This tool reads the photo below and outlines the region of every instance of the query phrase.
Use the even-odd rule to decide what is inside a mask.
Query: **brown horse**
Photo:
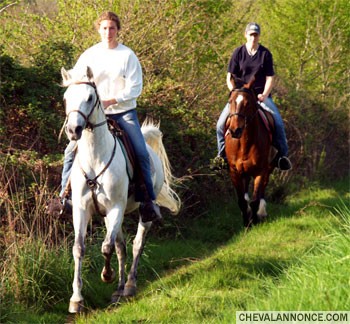
[[[264,198],[265,190],[269,180],[269,177],[275,166],[273,160],[274,155],[276,152],[272,145],[273,121],[271,114],[268,114],[264,123],[261,109],[256,96],[252,87],[255,79],[251,80],[248,84],[244,84],[241,80],[233,78],[231,81],[233,86],[229,101],[230,111],[226,124],[225,143],[225,149],[230,171],[230,175],[237,194],[238,204],[242,213],[244,225],[247,228],[262,221],[267,217],[266,206],[266,202]],[[253,194],[251,202],[248,193],[251,178],[254,178]]]

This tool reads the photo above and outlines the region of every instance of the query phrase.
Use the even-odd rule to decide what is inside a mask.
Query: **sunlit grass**
[[[235,310],[250,310],[263,309],[286,310],[308,309],[339,310],[349,306],[349,298],[346,290],[349,285],[349,209],[341,201],[347,198],[346,183],[342,183],[337,189],[314,187],[289,198],[283,205],[269,203],[269,220],[249,231],[244,231],[237,206],[233,200],[225,205],[213,204],[208,213],[186,223],[174,238],[158,239],[154,232],[146,245],[139,269],[138,294],[136,298],[122,301],[121,305],[109,305],[109,299],[116,286],[103,284],[99,278],[103,262],[100,248],[103,237],[103,230],[98,228],[87,239],[87,252],[84,260],[83,275],[84,284],[83,291],[88,313],[74,318],[79,323],[106,323],[123,322],[190,323],[233,323]],[[66,238],[59,244],[48,244],[46,232],[42,231],[42,239],[34,236],[33,231],[28,231],[19,236],[14,234],[15,240],[6,248],[1,270],[6,274],[1,281],[2,306],[7,306],[0,314],[0,320],[25,323],[42,322],[63,323],[66,319],[71,287],[73,264],[71,253],[71,239]],[[128,233],[128,242],[132,242],[132,234]],[[21,215],[21,208],[17,207],[17,215]],[[114,256],[115,267],[117,262]]]
[[[324,241],[316,246],[307,254],[301,257],[298,264],[285,271],[277,283],[267,279],[263,284],[268,293],[263,297],[257,298],[249,305],[250,309],[269,310],[324,310],[322,311],[346,310],[350,310],[350,296],[349,292],[350,282],[349,276],[350,266],[350,214],[349,207],[342,203],[341,207],[334,208],[334,218],[332,223],[329,223],[324,226]],[[336,227],[333,223],[338,223]]]

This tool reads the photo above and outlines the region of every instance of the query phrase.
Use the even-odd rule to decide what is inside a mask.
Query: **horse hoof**
[[[263,223],[263,222],[267,221],[268,214],[267,216],[267,214],[265,215],[258,215],[258,218],[259,222]]]
[[[109,275],[107,275],[107,272],[105,268],[104,267],[101,273],[101,280],[106,283],[111,283],[115,280],[116,276],[116,273],[114,269],[111,269],[111,271]]]
[[[124,289],[124,293],[123,296],[126,297],[132,297],[136,295],[137,288],[135,287],[137,286],[128,285],[130,286],[126,285]]]
[[[70,301],[69,308],[69,313],[82,313],[84,309],[84,302],[83,300],[81,301]]]
[[[112,294],[111,301],[112,304],[119,303],[124,294],[124,291],[123,290],[119,290],[117,291]]]

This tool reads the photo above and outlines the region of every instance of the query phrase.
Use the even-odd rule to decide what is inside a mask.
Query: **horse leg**
[[[105,223],[107,231],[101,250],[105,260],[105,264],[101,274],[101,278],[103,282],[110,283],[114,281],[116,276],[115,270],[111,266],[111,258],[115,248],[115,244],[118,233],[120,235],[121,228],[124,214],[124,209],[117,207],[108,212],[105,218]]]
[[[126,244],[122,230],[121,229],[117,236],[115,246],[118,260],[119,270],[119,277],[117,290],[112,294],[112,297],[111,302],[114,303],[118,302],[123,295],[124,295],[125,281],[125,272],[126,254],[127,256],[126,248]]]
[[[82,263],[85,252],[85,246],[84,242],[86,234],[89,217],[81,210],[75,209],[73,212],[73,222],[75,234],[75,240],[72,251],[75,265],[74,270],[74,277],[72,286],[73,288],[73,293],[70,299],[69,310],[70,313],[80,313],[83,309],[83,298],[81,292],[82,286],[83,286],[81,274],[82,267]]]
[[[143,223],[140,218],[137,231],[135,238],[133,242],[133,260],[131,268],[129,273],[127,282],[125,286],[124,292],[124,296],[136,296],[136,291],[137,285],[136,287],[137,277],[137,269],[138,265],[145,243],[146,236],[152,224],[152,222]]]
[[[264,198],[265,186],[266,188],[267,183],[266,179],[262,176],[257,176],[254,180],[253,202],[252,200],[251,204],[253,216],[253,220],[254,224],[256,224],[260,222],[265,220],[267,216],[266,206],[266,202]]]
[[[249,178],[246,177],[242,178],[235,174],[236,175],[231,175],[232,180],[234,185],[236,189],[237,196],[239,208],[240,208],[243,220],[244,227],[248,228],[251,226],[252,220],[251,216],[252,218],[251,208],[249,202],[248,190],[249,184]]]

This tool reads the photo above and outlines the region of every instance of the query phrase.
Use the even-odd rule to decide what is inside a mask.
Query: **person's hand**
[[[102,104],[105,110],[106,109],[109,107],[109,106],[117,103],[115,99],[111,99],[109,100],[102,100]]]
[[[258,94],[258,96],[257,97],[260,102],[264,102],[267,97],[266,95],[262,94]]]

